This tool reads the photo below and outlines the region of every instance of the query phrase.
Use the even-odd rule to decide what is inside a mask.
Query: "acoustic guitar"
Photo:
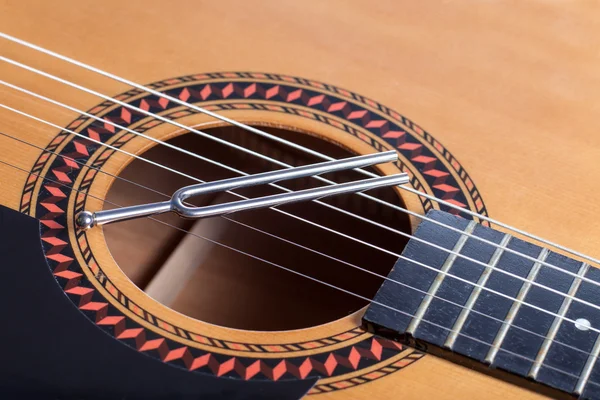
[[[600,398],[600,204],[598,200],[600,176],[600,19],[595,2],[505,1],[177,1],[0,1],[0,238],[1,398],[102,399],[477,399]]]

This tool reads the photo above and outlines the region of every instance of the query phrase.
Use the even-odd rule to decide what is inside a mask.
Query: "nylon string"
[[[460,304],[444,299],[408,285],[334,257],[270,233],[228,217],[222,216],[225,219],[285,242],[315,253],[381,278],[406,287],[457,306],[462,309],[466,308]],[[445,272],[406,257],[399,255],[397,256],[401,258],[425,268],[463,282],[481,289],[543,312],[561,320],[565,320],[576,324],[576,321],[533,305],[488,288],[484,286],[453,275],[449,272]],[[89,166],[76,160],[72,161],[100,172],[143,188],[166,197],[170,197],[166,194],[129,180],[127,180],[106,172],[100,169]],[[16,140],[20,142],[57,155],[57,153],[47,150],[23,140],[0,132],[1,135]],[[95,142],[107,147],[124,153],[141,160],[146,161],[150,161],[143,158],[106,144],[91,139]],[[474,310],[469,311],[503,323],[505,322],[499,319]],[[508,325],[543,338],[546,336],[529,331],[516,325],[508,324]],[[589,354],[572,346],[553,340],[554,342],[584,353]],[[600,333],[596,328],[590,327],[590,330]],[[72,190],[77,191],[71,187],[68,187]],[[106,201],[110,204],[114,204],[113,203]],[[204,182],[196,178],[200,182]]]
[[[182,232],[207,241],[238,253],[284,270],[326,286],[380,306],[413,318],[415,315],[403,311],[358,294],[294,270],[227,245],[214,240],[172,225],[152,217],[146,217],[152,220],[159,223]],[[0,160],[0,163],[7,165],[28,174],[36,176],[42,179],[67,188],[74,192],[81,193],[101,201],[105,201],[113,206],[120,207],[119,204],[105,200],[101,198],[84,192],[50,178],[40,176],[27,170]],[[421,321],[447,331],[485,345],[494,346],[492,344],[452,329],[443,326],[423,318]],[[541,363],[542,366],[574,378],[578,379],[581,377],[576,375],[546,364]],[[498,348],[498,351],[502,351],[522,359],[535,362],[535,360],[502,348]],[[577,348],[572,348],[590,356],[597,360],[598,357]],[[587,383],[600,386],[600,383],[588,379]],[[535,334],[535,333],[519,327],[515,325],[510,324],[508,325]],[[552,339],[553,343],[563,344],[562,343]],[[571,348],[572,346],[562,344]]]
[[[265,137],[271,138],[279,142],[313,155],[326,159],[333,159],[315,151],[296,144],[277,137],[252,127],[247,126],[239,122],[230,120],[226,117],[215,114],[209,111],[164,94],[123,79],[93,68],[81,63],[81,66],[85,68],[130,85],[175,102],[197,111],[204,113],[232,124],[241,128]],[[453,227],[444,224],[390,203],[384,201],[361,193],[360,194],[386,205],[391,206],[409,214],[432,222],[458,232],[462,235],[465,235],[487,243],[502,250],[511,252],[539,263],[544,266],[556,269],[563,273],[574,276],[575,278],[587,281],[595,285],[598,285],[598,283],[587,278],[578,276],[576,273],[571,273],[551,264],[543,262],[529,256],[496,244],[474,235],[468,234]],[[185,150],[169,144],[144,135],[139,132],[133,131],[82,111],[36,94],[8,83],[1,81],[2,84],[11,88],[22,92],[63,107],[103,122],[111,124],[121,129],[129,131],[137,135],[164,145],[169,146],[194,157],[217,164],[221,167],[229,169],[241,174],[248,175],[242,171],[238,171],[226,165],[207,158],[194,153],[188,152]],[[517,229],[489,218],[454,205],[437,198],[408,187],[400,186],[404,189],[419,196],[421,196],[459,210],[468,214],[493,223],[541,242],[591,261],[594,262],[598,262],[598,260],[571,250],[534,236],[526,232]],[[278,239],[286,241],[294,245],[299,246],[307,250],[338,261],[350,266],[375,275],[387,280],[391,280],[392,282],[406,286],[411,289],[425,293],[426,295],[439,298],[436,296],[429,295],[425,292],[402,283],[383,276],[328,255],[276,236],[274,235],[230,218],[225,218],[231,221],[242,225],[250,229],[253,229]],[[6,57],[1,57],[2,60],[6,62],[13,63],[13,65],[21,66],[21,65],[32,72],[37,72],[51,79],[63,81],[66,85],[68,81],[61,80],[61,78],[54,77],[41,71],[36,70],[32,68],[5,58]],[[374,300],[369,299],[362,296],[334,286],[325,282],[319,281],[314,278],[305,275],[306,278],[316,281],[347,293],[377,304]],[[6,106],[2,105],[2,107],[31,118],[40,122],[43,122],[62,130],[66,130],[61,127]],[[272,159],[259,153],[252,152],[254,156],[256,156],[286,167],[291,167],[291,166],[274,159]],[[489,267],[487,264],[479,262],[447,249],[440,247],[440,250],[446,251],[457,256],[462,257],[470,261]],[[109,174],[117,179],[120,179],[160,194],[167,197],[167,195],[152,189],[128,180]],[[364,218],[365,222],[373,223],[381,227],[395,232],[401,234],[407,235],[405,233]],[[167,119],[151,113],[144,113],[152,117],[163,121],[178,126],[174,121]],[[3,135],[40,149],[40,147],[9,135],[3,134]],[[589,355],[589,353],[584,352],[584,351],[557,341],[552,339],[552,342],[558,343]],[[551,313],[543,309],[539,310],[545,312],[552,314],[556,317],[575,323],[575,321],[560,316],[556,314]],[[76,65],[80,63],[62,56],[58,55],[59,58]],[[91,94],[95,94],[108,100],[119,104],[116,100],[95,92]],[[21,42],[19,40],[0,33],[0,37],[18,42]],[[529,281],[530,284],[540,286],[541,288],[553,291],[553,289],[540,285],[535,282]],[[574,301],[578,301],[580,300],[571,296],[567,296],[563,293],[555,291],[558,294],[564,297],[569,297]],[[231,248],[231,250],[240,252],[256,259],[256,257],[244,252],[243,251]],[[594,304],[583,301],[580,301],[584,304],[600,309],[600,307],[594,305]],[[167,224],[162,221],[156,221],[172,227],[172,228],[184,231],[180,228]],[[362,170],[358,171],[372,176],[376,176],[378,175]],[[282,266],[276,265],[291,272],[304,276],[296,271],[290,270]],[[42,49],[43,50],[38,50],[54,56],[55,53]],[[464,309],[464,307],[445,299],[439,299],[456,305]],[[339,209],[337,210],[350,215],[355,215],[345,210]],[[442,272],[432,267],[423,265],[421,266],[432,269],[436,272]],[[182,125],[182,128],[193,132],[193,129]],[[225,141],[228,146],[235,148],[236,145]],[[203,181],[183,174],[188,178],[201,182]],[[24,171],[24,170],[18,167],[14,166],[0,160],[3,163]],[[387,252],[402,259],[402,256],[388,251]],[[457,279],[461,279],[448,273],[445,275]],[[406,236],[416,240],[420,239],[410,235]],[[75,84],[69,86],[85,89]],[[86,140],[94,141],[93,139],[92,139],[82,135]],[[207,136],[213,137],[201,131],[196,131]],[[540,335],[533,332],[529,332],[537,336],[544,337],[543,335]],[[489,289],[480,286],[482,290],[490,291]],[[335,184],[335,182],[324,180],[330,184]],[[263,261],[275,265],[275,264],[269,261],[261,259]],[[473,282],[465,281],[467,283],[476,286]],[[283,190],[290,191],[290,190],[282,187],[278,187]],[[433,322],[423,320],[425,322],[435,325]],[[178,171],[171,170],[171,172],[182,174]],[[389,308],[391,308],[385,304],[378,304],[380,305]],[[496,318],[483,314],[486,317],[494,319]],[[453,330],[439,326],[443,329],[452,331]],[[600,333],[600,331],[593,328],[589,328],[595,331]],[[110,146],[100,142],[99,144],[110,147]],[[435,246],[434,244],[423,241],[427,244]],[[235,193],[231,193],[240,197],[244,197]],[[201,237],[193,233],[187,232],[195,236]],[[402,311],[393,309],[394,311],[402,313]],[[525,306],[531,306],[526,303],[522,302]],[[567,374],[566,372],[556,369],[560,372]],[[522,280],[524,279],[517,276],[513,276]],[[525,330],[517,326],[514,328]],[[456,332],[459,335],[466,336],[466,335]],[[29,47],[36,45],[26,44]],[[77,134],[76,132],[68,131],[73,134]],[[130,154],[125,152],[127,154],[134,157],[139,158]],[[470,339],[478,341],[475,337]],[[112,148],[118,151],[123,151],[119,149]],[[490,344],[482,341],[482,343],[490,345]],[[203,238],[210,241],[213,241],[211,239]],[[412,260],[406,259],[411,262],[416,262]],[[498,319],[499,323],[504,321]],[[86,88],[87,93],[91,92]],[[518,301],[517,299],[511,298],[510,299]],[[243,151],[247,149],[239,148]],[[227,247],[226,245],[215,243]],[[127,104],[122,104],[123,106],[127,106]],[[141,113],[144,110],[139,109]],[[356,216],[362,219],[364,217]],[[471,310],[471,312],[476,312],[475,310]],[[76,191],[75,189],[71,188],[71,190]],[[324,205],[329,206],[328,204],[324,203]],[[276,209],[274,211],[282,211]],[[331,231],[329,228],[323,227]],[[43,151],[49,151],[44,149],[43,149]],[[150,162],[150,160],[144,160]],[[304,220],[310,223],[312,222]],[[497,268],[491,268],[495,270]],[[503,272],[501,269],[499,272]],[[95,169],[91,167],[87,166],[90,168]],[[385,249],[380,249],[385,251]]]
[[[259,158],[290,169],[292,166],[283,162],[215,137],[206,133],[184,125],[177,122],[134,106],[92,90],[10,59],[0,56],[1,60],[40,75],[77,89],[131,109],[159,120],[168,123],[209,139],[228,146]],[[406,212],[419,218],[430,221],[448,229],[462,232],[448,225],[419,214],[411,212],[404,208],[369,195],[365,193],[357,193],[357,195],[364,197],[386,206],[402,212]],[[358,219],[403,236],[407,235],[403,232],[395,229],[375,222],[319,200],[312,200],[316,203]],[[547,267],[554,269],[560,272],[574,277],[578,277],[576,273],[564,270],[541,259],[541,261],[512,249],[503,246],[502,249],[508,251]],[[485,242],[495,247],[500,247],[495,243],[468,233],[464,233],[468,236],[480,241]],[[315,154],[319,154],[322,159],[329,160],[333,160],[333,158],[304,147],[306,153]],[[401,184],[400,188],[410,191],[424,197],[430,196],[425,193],[420,192]],[[314,176],[314,178],[329,184],[336,184],[334,182],[319,176]],[[371,177],[377,177],[377,175],[361,169],[355,170]],[[593,285],[598,285],[598,283],[586,277],[582,277],[581,279]],[[445,204],[446,202],[440,199],[434,198],[439,204]],[[285,190],[287,190],[276,184],[269,185]],[[596,262],[593,258],[587,257],[581,257]],[[59,103],[53,100],[47,99],[54,104]],[[106,122],[124,129],[124,128],[107,121]],[[33,93],[22,89],[16,89],[25,92]],[[293,144],[294,149],[300,146],[289,142]],[[44,96],[37,95],[38,98],[44,99]],[[3,85],[7,86],[10,85],[2,81]],[[163,98],[172,99],[170,95]],[[245,174],[244,173],[236,170],[237,173]],[[461,211],[466,209],[458,207]],[[514,276],[518,279],[524,279],[522,278]],[[150,89],[151,92],[156,92]],[[470,261],[477,262],[471,259]]]
[[[221,115],[211,112],[205,109],[173,97],[126,79],[57,53],[36,45],[1,32],[0,37],[42,53],[93,72],[111,79],[150,93],[155,95],[205,114],[246,130],[286,145],[319,157],[328,157],[322,154],[305,147],[275,136],[254,127],[249,126]],[[465,210],[461,207],[437,198],[423,193],[424,197],[461,211],[469,211],[468,214],[517,232],[540,242],[567,252],[585,259],[599,265],[600,261],[582,253],[567,248],[513,227],[477,213],[474,213],[469,210]],[[363,173],[370,174],[369,172],[362,170]],[[404,189],[414,189],[402,186]]]
[[[554,293],[562,297],[567,297],[576,302],[584,304],[596,309],[600,310],[600,306],[561,292],[557,290],[507,271],[495,267],[491,267],[495,271]],[[320,228],[325,229],[331,232],[352,240],[356,241],[399,258],[415,263],[415,261],[398,254],[353,237],[291,214],[274,207],[271,209],[286,214]],[[489,265],[483,262],[464,255],[450,249],[445,248],[412,235],[398,230],[393,231],[412,240],[418,241],[427,245],[485,267],[489,267]],[[102,142],[91,139],[80,133],[70,130],[2,104],[0,104],[0,107],[73,134],[102,145]],[[392,229],[387,226],[320,201],[315,201],[328,207],[363,221],[385,229]],[[138,156],[122,151],[127,155],[150,163],[200,183],[205,182],[196,178]],[[563,270],[553,265],[547,264],[552,268],[573,276],[577,279],[589,282],[596,286],[600,286],[597,282],[585,277],[581,277],[574,273]],[[479,237],[456,229],[452,227],[453,229],[466,236],[474,238],[480,238]],[[121,129],[125,129],[135,134],[140,133],[110,122],[113,125]],[[496,248],[506,248],[506,246],[500,246],[492,242],[488,242]],[[271,184],[289,192],[292,191],[275,184]],[[227,192],[246,199],[248,199],[234,192],[228,191]],[[201,157],[202,160],[213,162],[213,160],[205,157]],[[538,263],[545,266],[543,261],[532,259]],[[539,307],[539,311],[549,313],[549,312]],[[222,166],[225,164],[214,162],[217,165]],[[109,146],[109,148],[116,150],[115,147]],[[247,175],[246,173],[239,171],[241,173]],[[10,85],[12,88],[17,86]],[[1,80],[0,83],[5,84]],[[161,143],[165,142],[157,141]]]

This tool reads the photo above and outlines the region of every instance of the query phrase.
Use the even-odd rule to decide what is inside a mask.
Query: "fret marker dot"
[[[591,328],[591,324],[588,320],[583,318],[578,318],[580,319],[575,320],[575,327],[580,330],[582,331],[586,331],[590,329]]]

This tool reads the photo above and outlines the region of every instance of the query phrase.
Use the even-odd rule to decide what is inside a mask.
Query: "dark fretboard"
[[[377,333],[414,339],[446,349],[489,365],[584,398],[600,399],[600,366],[596,366],[600,348],[600,284],[600,270],[501,232],[441,211],[431,211],[426,215],[431,219],[458,229],[464,233],[453,231],[430,221],[422,221],[414,235],[423,241],[411,239],[364,316],[364,323]],[[528,256],[527,258],[468,236],[473,235]],[[428,242],[478,261],[474,262],[432,246]]]

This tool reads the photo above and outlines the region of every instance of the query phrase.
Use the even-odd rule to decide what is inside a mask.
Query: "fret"
[[[587,359],[578,381],[575,388],[574,392],[578,394],[582,394],[589,381],[592,371],[596,363],[597,359],[600,355],[600,336],[598,336],[590,353]]]
[[[519,302],[513,302],[513,303],[505,319],[503,324],[494,341],[491,348],[485,358],[488,363],[493,364],[499,350],[505,339],[509,329],[512,324],[521,305],[532,285],[530,282],[535,280],[539,272],[541,265],[540,261],[544,261],[549,253],[548,249],[542,249],[537,259],[538,261],[534,265],[527,276],[527,281],[523,282],[523,283],[516,298]]]
[[[578,321],[577,325],[569,321],[563,321],[556,335],[556,341],[566,344],[581,350],[577,351],[555,343],[551,346],[545,361],[537,378],[550,385],[561,387],[568,391],[572,391],[579,394],[583,393],[583,398],[600,398],[600,375],[597,366],[599,332],[592,329],[588,329],[588,325],[596,330],[600,328],[600,309],[577,301],[572,301],[565,317],[573,321]],[[600,304],[600,285],[587,281],[582,281],[574,297],[592,304]],[[558,381],[556,374],[547,371],[547,366],[559,368],[579,377],[579,379],[571,377],[567,380],[563,379]],[[600,270],[595,268],[588,268],[584,276],[591,281],[600,283]],[[564,385],[568,380],[569,386]],[[592,391],[596,396],[591,396]],[[589,384],[593,381],[597,384]]]
[[[565,297],[548,333],[540,350],[529,372],[528,376],[534,379],[537,378],[539,371],[542,366],[551,346],[555,339],[560,326],[564,319],[572,301],[572,297],[574,297],[582,281],[581,277],[585,275],[589,267],[587,263],[582,263],[578,273],[578,277],[574,279],[567,293],[567,297]]]
[[[526,376],[531,372],[535,364],[535,360],[543,349],[545,338],[550,334],[552,325],[557,320],[554,314],[558,314],[575,280],[574,276],[581,268],[581,262],[566,257],[550,251],[544,261],[556,267],[540,266],[537,276],[534,280],[539,286],[531,285],[529,291],[515,316],[512,327],[508,328],[503,344],[501,348],[521,355],[525,358],[517,358],[510,356],[506,353],[498,356],[493,366]],[[576,358],[581,354],[570,348],[553,342],[536,376],[536,380],[567,391],[572,391],[583,361]],[[562,365],[565,357],[574,365]],[[566,310],[567,314],[571,307]]]
[[[469,313],[461,331],[465,335],[479,339],[485,343],[467,340],[465,336],[458,336],[454,345],[453,350],[462,354],[466,354],[475,359],[484,362],[493,342],[503,325],[501,321],[505,320],[513,303],[511,299],[516,297],[524,281],[501,272],[505,271],[525,279],[533,267],[534,262],[512,252],[504,251],[486,282],[486,286],[480,293],[472,309],[478,313]],[[539,256],[542,248],[512,236],[506,248],[535,259]]]
[[[414,235],[423,241],[434,243],[457,254],[453,255],[413,239],[408,242],[403,254],[376,295],[363,318],[365,325],[374,332],[396,339],[405,337],[408,342],[422,344],[428,349],[436,347],[453,350],[439,353],[450,358],[457,354],[572,394],[581,394],[581,398],[600,398],[600,337],[595,329],[600,329],[600,305],[600,287],[600,270],[591,266],[512,236],[440,211],[432,211],[428,217],[462,231],[454,232],[428,221],[421,222]],[[402,282],[411,288],[400,286],[389,280]],[[428,269],[405,258],[426,264]],[[399,311],[390,310],[380,304],[388,306]]]
[[[441,346],[452,332],[448,328],[453,326],[474,288],[474,285],[468,282],[476,282],[485,269],[485,265],[489,262],[496,249],[495,245],[486,243],[473,237],[468,237],[459,253],[462,257],[454,257],[447,275],[439,274],[438,278],[442,278],[435,292],[435,297],[431,295],[429,304],[424,307],[425,312],[417,329],[410,333],[417,338]],[[502,240],[503,234],[475,223],[475,228],[470,235],[479,237],[496,244]]]
[[[406,331],[407,333],[414,334],[429,307],[430,304],[433,298],[442,284],[447,273],[455,262],[457,255],[452,253],[449,253],[436,278],[433,282],[428,291],[428,294],[423,299],[415,315],[411,321]],[[465,232],[459,239],[452,250],[456,253],[460,253],[468,238],[468,235],[471,234],[477,225],[475,221],[471,221],[467,226],[464,232]]]
[[[511,235],[505,234],[494,253],[487,266],[481,275],[478,281],[471,294],[454,325],[444,345],[447,348],[452,349],[469,315],[478,299],[490,276],[500,259],[504,251],[503,248],[507,246],[512,237]]]
[[[418,227],[414,235],[424,241],[409,240],[402,254],[406,258],[400,258],[379,290],[375,298],[376,302],[371,304],[364,315],[363,320],[366,324],[370,323],[400,332],[405,332],[431,286],[438,276],[437,272],[431,269],[425,268],[407,259],[422,263],[436,269],[441,269],[448,257],[448,252],[434,247],[427,243],[431,243],[449,250],[453,249],[461,237],[460,233],[446,229],[428,221],[423,221]],[[432,210],[426,215],[430,218],[458,229],[465,230],[470,221],[436,210]],[[398,311],[392,310],[377,303],[389,305]],[[444,234],[440,235],[439,230],[444,230]]]

